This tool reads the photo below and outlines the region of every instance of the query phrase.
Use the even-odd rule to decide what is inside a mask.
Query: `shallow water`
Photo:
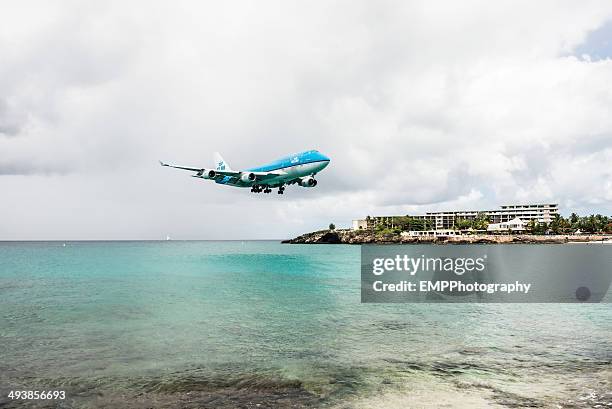
[[[66,390],[67,400],[60,402],[25,401],[30,406],[93,407],[104,406],[163,407],[438,407],[445,403],[451,407],[589,407],[612,404],[612,309],[610,304],[360,304],[360,247],[337,245],[282,245],[276,242],[66,242],[0,243],[0,406],[15,407],[24,403],[6,399],[9,389]]]

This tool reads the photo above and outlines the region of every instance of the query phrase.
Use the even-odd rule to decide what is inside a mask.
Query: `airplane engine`
[[[314,187],[317,185],[317,181],[312,176],[308,176],[308,177],[301,178],[299,184],[303,187],[307,187],[309,188]]]
[[[215,170],[209,169],[201,169],[197,174],[197,176],[199,176],[205,179],[213,179],[216,177],[216,173]]]
[[[240,177],[240,180],[243,182],[247,183],[255,181],[256,177],[257,176],[253,173],[242,173]]]

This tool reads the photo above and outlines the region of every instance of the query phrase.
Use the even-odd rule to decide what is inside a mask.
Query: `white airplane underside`
[[[277,160],[269,164],[260,167],[239,171],[232,170],[219,154],[215,154],[215,169],[180,166],[168,164],[160,161],[160,165],[195,172],[191,177],[212,180],[219,184],[243,188],[250,187],[252,192],[259,193],[259,192],[270,193],[272,188],[278,188],[278,193],[283,194],[286,185],[298,184],[300,186],[309,188],[317,186],[317,180],[313,177],[330,163],[330,159],[316,150],[311,150],[288,156]]]

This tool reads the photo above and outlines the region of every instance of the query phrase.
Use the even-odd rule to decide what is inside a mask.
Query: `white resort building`
[[[526,225],[529,221],[534,220],[540,223],[550,223],[558,213],[558,204],[519,204],[505,205],[495,210],[444,211],[436,212],[427,212],[422,215],[410,215],[411,218],[427,221],[429,230],[450,230],[454,228],[457,220],[472,220],[483,217],[488,218],[491,224],[503,224],[513,221],[517,218]],[[395,220],[402,216],[378,216],[376,217],[368,217],[365,219],[353,220],[353,230],[372,229],[381,224],[391,228],[395,227]]]
[[[550,223],[558,212],[558,204],[528,204],[526,205],[509,205],[501,206],[500,210],[466,211],[436,212],[429,212],[422,216],[412,216],[418,218],[422,218],[430,221],[434,229],[448,229],[453,227],[457,219],[472,220],[481,217],[489,217],[491,222],[496,224],[508,222],[519,217],[522,221],[527,222],[534,220],[540,223]]]
[[[352,230],[360,230],[364,229],[364,230],[368,228],[368,224],[366,219],[360,219],[356,220],[353,220],[352,223]]]
[[[526,231],[526,224],[518,217],[510,221],[499,223],[493,223],[489,224],[487,228],[487,232],[493,233],[498,232],[513,232],[518,233]]]

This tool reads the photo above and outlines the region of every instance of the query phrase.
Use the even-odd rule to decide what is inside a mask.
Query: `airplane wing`
[[[254,174],[257,180],[265,181],[265,180],[273,178],[284,175],[284,173],[274,172],[257,172],[225,170],[214,170],[216,174],[223,176],[227,176],[231,177],[240,178],[244,174]]]
[[[166,163],[159,161],[160,165],[163,166],[168,167],[185,170],[197,172],[201,172],[202,171],[206,169],[204,168],[196,168],[183,166],[179,166]],[[240,176],[241,172],[235,171],[215,170],[213,169],[216,174],[223,176],[238,177]]]
[[[265,181],[286,174],[283,172],[266,172],[244,171],[222,170],[213,170],[218,176],[216,177],[223,177],[227,176],[238,179],[244,174],[254,174],[257,181]],[[192,167],[180,166],[170,164],[159,161],[160,165],[162,166],[185,170],[191,171],[199,173],[200,178],[202,173],[206,168],[196,168]]]
[[[159,162],[161,166],[170,167],[179,169],[192,171],[197,172],[198,172],[204,169],[200,168],[195,168],[179,166],[169,164],[165,163],[160,160]]]

